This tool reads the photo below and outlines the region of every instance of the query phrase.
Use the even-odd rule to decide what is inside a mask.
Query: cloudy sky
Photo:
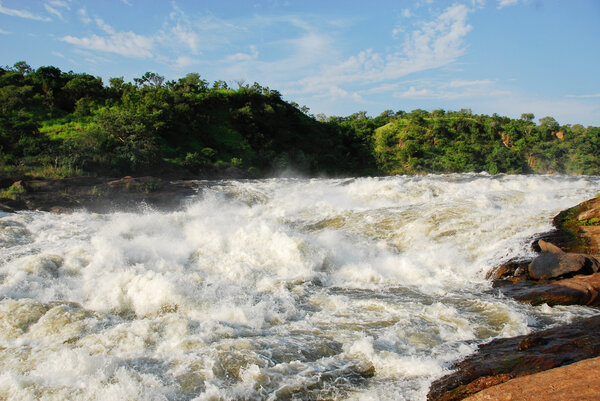
[[[128,82],[150,70],[173,80],[195,71],[209,81],[258,83],[280,91],[286,99],[308,106],[313,114],[345,115],[364,110],[374,117],[386,109],[411,111],[415,108],[457,110],[469,107],[473,112],[517,117],[528,111],[539,117],[551,115],[562,124],[600,125],[600,0],[459,0],[455,1],[353,0],[172,0],[0,0],[0,64],[10,66],[23,59],[32,66],[55,65],[64,71],[85,72],[104,78],[123,76]]]

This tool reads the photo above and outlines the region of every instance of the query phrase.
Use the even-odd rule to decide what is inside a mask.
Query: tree
[[[13,67],[13,69],[19,72],[23,75],[25,75],[29,74],[33,72],[32,68],[24,61],[20,61],[16,63],[15,63]]]
[[[533,113],[524,113],[522,114],[520,119],[527,122],[531,122],[533,121],[535,117]]]
[[[164,76],[162,76],[152,72],[147,72],[140,78],[134,78],[134,81],[138,87],[142,87],[147,86],[155,88],[160,88],[165,80]]]
[[[539,126],[546,129],[547,130],[553,132],[558,131],[560,127],[558,123],[553,117],[548,116],[539,119]]]

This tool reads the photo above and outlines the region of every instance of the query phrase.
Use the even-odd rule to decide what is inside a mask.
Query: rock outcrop
[[[13,183],[10,187],[15,188],[18,193],[14,198],[0,198],[0,211],[11,212],[19,210],[37,210],[61,213],[79,209],[85,209],[95,212],[105,212],[115,210],[136,210],[142,204],[161,209],[173,209],[180,206],[186,197],[195,194],[201,185],[199,181],[187,180],[171,180],[154,177],[124,177],[119,179],[111,178],[82,177],[63,179],[39,179],[21,180]]]
[[[471,400],[531,400],[596,399],[600,391],[600,378],[594,371],[586,373],[585,369],[600,369],[600,358],[578,364],[576,362],[600,356],[600,315],[577,322],[524,336],[495,340],[479,347],[475,354],[451,367],[457,371],[434,382],[428,395],[428,400],[447,401],[461,400],[467,397]],[[488,275],[496,289],[506,296],[531,304],[600,306],[600,263],[599,259],[600,231],[600,196],[560,213],[552,220],[557,230],[542,235],[531,246],[540,254],[532,260],[512,260],[492,270]],[[586,380],[578,381],[583,375]]]
[[[544,303],[551,305],[570,305],[574,304],[600,306],[600,300],[598,296],[600,292],[600,257],[598,253],[600,238],[600,215],[600,197],[592,199],[560,213],[552,220],[557,230],[544,235],[531,246],[541,253],[532,260],[510,261],[496,268],[488,275],[493,281],[493,286],[505,295],[510,296],[520,301],[536,305]]]
[[[498,339],[480,346],[475,354],[456,364],[452,369],[458,369],[453,373],[433,382],[427,400],[448,401],[461,400],[486,388],[506,382],[512,379],[571,364],[578,361],[600,356],[600,338],[597,334],[600,329],[600,316],[595,316],[571,324],[557,327],[527,335],[510,338]],[[600,383],[600,377],[590,371],[590,376],[597,376]]]
[[[565,366],[534,374],[510,380],[499,385],[488,388],[467,398],[466,401],[537,401],[541,400],[548,401],[583,400],[597,400],[600,393],[600,377],[593,373],[600,371],[600,358],[592,358]]]

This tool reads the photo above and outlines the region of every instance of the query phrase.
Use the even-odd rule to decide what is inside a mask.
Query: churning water
[[[448,366],[491,338],[517,335],[593,313],[588,307],[529,307],[501,297],[483,277],[491,267],[512,257],[528,255],[531,235],[551,229],[551,218],[559,211],[600,193],[600,177],[448,175],[440,176],[344,179],[280,179],[248,181],[199,182],[198,193],[183,210],[166,213],[143,208],[137,213],[90,214],[83,211],[65,216],[34,211],[0,216],[0,400],[265,400],[288,399],[381,400],[424,400],[431,381],[448,372]]]

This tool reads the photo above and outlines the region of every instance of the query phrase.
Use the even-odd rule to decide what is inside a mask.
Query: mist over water
[[[596,313],[588,307],[530,307],[501,297],[484,278],[486,271],[504,260],[530,254],[528,239],[536,233],[550,230],[553,215],[600,192],[599,177],[469,175],[340,179],[278,179],[247,181],[199,182],[198,193],[183,210],[167,213],[141,208],[138,213],[93,214],[82,212],[66,215],[32,212],[0,215],[0,398],[14,400],[271,400],[282,399],[391,400],[424,400],[432,380],[448,372],[448,366],[493,337],[517,335]]]

